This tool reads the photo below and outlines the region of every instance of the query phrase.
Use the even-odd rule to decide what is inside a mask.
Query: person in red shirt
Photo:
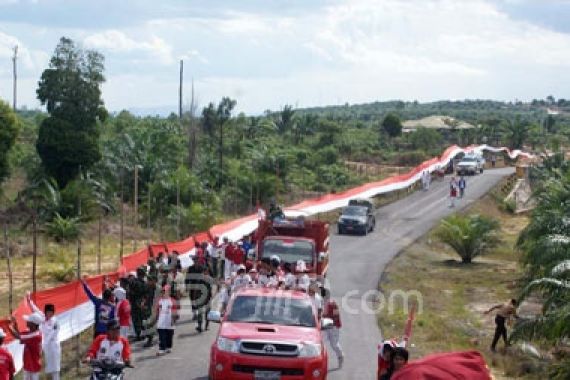
[[[246,253],[243,248],[243,243],[239,242],[237,247],[234,248],[234,251],[233,262],[236,267],[245,263]]]
[[[4,331],[1,327],[0,330],[0,380],[13,380],[15,373],[15,367],[13,358],[11,354],[3,345],[4,339],[6,335]]]
[[[392,354],[397,346],[396,341],[392,340],[386,340],[379,345],[378,358],[378,363],[377,378],[381,379],[382,377],[387,375],[391,367],[392,358]]]
[[[120,335],[125,338],[127,338],[130,330],[131,314],[131,306],[129,301],[126,297],[126,291],[121,287],[116,287],[113,292],[117,303],[116,308],[117,312],[117,316],[120,327]]]
[[[120,335],[120,324],[116,321],[110,321],[107,326],[107,333],[97,336],[91,345],[84,360],[85,363],[89,363],[92,359],[103,360],[110,360],[123,363],[127,366],[133,367],[130,362],[131,351],[129,341]]]
[[[41,362],[42,354],[42,337],[39,328],[45,318],[39,313],[36,312],[29,315],[24,316],[28,330],[28,331],[20,333],[16,321],[15,317],[11,317],[12,323],[10,329],[15,338],[20,340],[20,343],[24,345],[23,360],[24,380],[39,380],[39,376],[42,366]]]
[[[322,317],[331,319],[333,322],[333,326],[329,329],[325,330],[327,338],[331,346],[337,357],[339,370],[343,366],[344,356],[340,342],[340,330],[342,326],[340,316],[340,310],[335,300],[330,297],[330,292],[325,287],[321,287],[321,295],[325,303],[323,310]]]

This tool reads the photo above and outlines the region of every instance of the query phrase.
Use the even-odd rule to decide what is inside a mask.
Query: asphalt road
[[[377,229],[367,236],[340,236],[331,230],[331,265],[328,278],[333,296],[342,308],[342,320],[341,341],[346,357],[343,368],[338,370],[334,352],[329,349],[329,379],[375,379],[377,345],[381,338],[373,309],[379,305],[378,300],[373,295],[385,266],[404,248],[427,232],[442,218],[459,209],[464,208],[486,193],[505,176],[513,172],[512,168],[486,170],[482,175],[467,178],[467,187],[465,197],[457,203],[454,209],[448,207],[448,178],[443,182],[433,182],[429,192],[419,191],[376,211]],[[157,348],[143,349],[140,343],[133,344],[135,369],[127,370],[125,378],[138,380],[157,379],[207,379],[210,346],[215,338],[217,325],[212,325],[209,331],[198,335],[189,315],[183,315],[175,333],[173,353],[159,358],[155,356]]]

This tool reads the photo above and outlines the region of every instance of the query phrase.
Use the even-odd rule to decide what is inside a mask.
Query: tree
[[[98,121],[103,121],[107,115],[101,96],[100,86],[104,81],[104,57],[96,51],[83,51],[70,39],[62,37],[55,50],[48,68],[43,72],[38,85],[37,96],[43,106],[45,104],[50,117],[42,121],[36,146],[46,172],[56,179],[60,188],[64,188],[66,184],[78,174],[80,167],[87,169],[97,162],[101,157],[98,141],[99,136]]]
[[[435,235],[439,240],[448,245],[461,257],[463,263],[467,264],[472,262],[474,258],[484,253],[498,244],[499,240],[496,232],[499,227],[499,222],[493,219],[478,215],[471,215],[467,216],[459,215],[451,215],[443,220],[435,231]]]
[[[283,135],[288,132],[293,130],[295,127],[295,111],[291,105],[287,105],[283,107],[283,110],[279,113],[279,117],[276,124],[278,128],[279,133]]]
[[[427,152],[431,150],[439,148],[443,141],[443,137],[437,130],[425,128],[419,128],[413,132],[409,135],[411,145],[414,149],[418,149]]]
[[[528,138],[529,132],[531,127],[529,123],[523,122],[518,118],[513,121],[507,121],[504,127],[506,138],[508,144],[510,149],[520,149]]]
[[[397,115],[393,113],[388,113],[384,118],[381,124],[382,130],[386,132],[391,138],[401,135],[402,131],[402,127],[400,119]]]
[[[0,184],[9,174],[8,153],[14,144],[18,133],[18,122],[15,114],[7,103],[1,100],[0,101]]]
[[[556,121],[553,115],[548,115],[544,122],[544,128],[546,132],[551,133],[555,133],[555,121]]]

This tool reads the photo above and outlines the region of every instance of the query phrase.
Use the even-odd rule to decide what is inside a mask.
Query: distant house
[[[415,131],[419,128],[423,128],[434,129],[438,130],[442,132],[445,130],[454,130],[471,129],[476,127],[471,124],[464,121],[458,120],[449,116],[433,115],[417,120],[410,120],[402,122],[402,132],[406,133]]]

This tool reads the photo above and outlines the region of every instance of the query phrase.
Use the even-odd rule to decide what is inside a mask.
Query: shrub
[[[52,221],[46,224],[46,231],[47,235],[54,239],[57,243],[68,242],[75,240],[79,237],[80,232],[79,227],[79,219],[70,217],[66,218],[62,217],[58,212],[56,214]]]
[[[443,220],[435,231],[435,235],[439,240],[448,245],[460,256],[463,263],[471,263],[474,258],[496,246],[500,241],[496,233],[499,228],[498,221],[490,218],[478,215],[451,215]]]

